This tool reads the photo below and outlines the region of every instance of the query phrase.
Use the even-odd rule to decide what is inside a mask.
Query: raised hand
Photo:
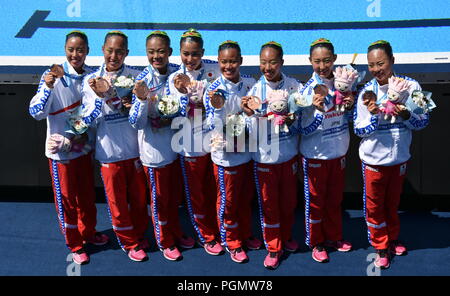
[[[187,88],[190,84],[190,78],[185,74],[179,73],[181,74],[176,75],[176,76],[174,79],[174,85],[177,90],[181,93],[186,94],[187,92]]]

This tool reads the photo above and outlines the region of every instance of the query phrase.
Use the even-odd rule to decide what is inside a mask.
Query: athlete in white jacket
[[[259,203],[261,224],[264,241],[268,254],[264,261],[264,266],[269,269],[274,269],[278,267],[283,249],[294,253],[298,247],[298,243],[292,239],[292,230],[294,223],[294,215],[297,202],[297,177],[299,136],[295,128],[297,124],[295,121],[289,126],[289,130],[276,133],[272,126],[273,124],[271,120],[266,121],[270,112],[268,110],[268,97],[270,92],[277,90],[284,90],[289,94],[297,91],[302,86],[298,81],[282,73],[283,57],[283,51],[281,45],[275,42],[268,42],[261,47],[260,56],[260,69],[263,75],[249,92],[247,96],[255,96],[259,98],[262,104],[260,108],[256,109],[251,117],[250,132],[250,137],[259,141],[255,152],[251,152],[254,163],[254,175]],[[267,128],[267,135],[260,134],[260,129],[264,124]],[[284,115],[285,121],[289,121],[288,115]]]
[[[96,138],[95,155],[101,166],[101,172],[113,227],[119,243],[123,250],[128,253],[128,257],[134,261],[146,261],[147,256],[142,246],[149,219],[147,211],[145,173],[139,155],[137,132],[128,122],[128,109],[131,98],[131,89],[128,90],[129,94],[125,94],[128,85],[122,88],[117,85],[118,81],[125,81],[125,78],[135,79],[140,71],[123,63],[128,53],[128,43],[127,36],[119,31],[112,31],[107,34],[102,48],[105,62],[98,70],[85,78],[82,91],[83,99],[84,115],[83,119],[86,124],[95,127],[97,134]],[[104,81],[108,81],[109,90],[102,89]]]
[[[377,257],[374,263],[377,267],[386,268],[390,267],[390,253],[397,255],[406,255],[406,248],[398,239],[400,231],[400,224],[399,217],[397,212],[406,172],[407,162],[411,156],[409,150],[411,143],[412,131],[422,129],[429,124],[429,114],[416,114],[396,105],[394,110],[396,119],[394,123],[385,119],[379,108],[381,102],[385,100],[389,87],[388,81],[394,77],[402,78],[408,85],[400,94],[402,105],[414,90],[421,90],[419,83],[411,78],[394,74],[393,70],[394,58],[391,45],[386,41],[380,40],[371,44],[368,49],[368,68],[374,78],[364,86],[359,95],[354,116],[354,130],[357,136],[362,138],[359,147],[359,153],[362,163],[364,186],[364,213],[368,227],[369,241],[377,251]]]
[[[47,134],[45,154],[49,161],[50,172],[52,179],[56,208],[62,232],[65,236],[66,244],[73,254],[74,263],[83,264],[88,262],[89,258],[83,247],[83,240],[97,244],[104,244],[108,242],[108,236],[95,232],[96,220],[94,181],[92,161],[92,149],[94,133],[90,130],[78,134],[70,128],[69,121],[73,113],[76,113],[81,103],[81,90],[83,78],[94,70],[83,63],[89,51],[87,35],[78,31],[73,31],[66,35],[65,49],[67,60],[59,67],[48,70],[42,75],[37,92],[30,102],[29,112],[32,117],[38,120],[47,119]]]

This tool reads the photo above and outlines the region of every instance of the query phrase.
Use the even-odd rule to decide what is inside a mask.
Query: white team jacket
[[[226,115],[235,114],[242,111],[240,106],[242,97],[245,96],[256,82],[255,78],[243,75],[242,74],[238,83],[234,83],[228,80],[222,75],[214,81],[205,93],[204,98],[204,102],[207,112],[207,124],[210,129],[213,129],[215,122],[219,120],[221,124],[216,126],[224,126],[226,123]],[[212,161],[219,166],[230,167],[237,166],[249,162],[252,158],[249,150],[248,143],[246,143],[244,152],[228,152],[224,149],[217,150],[211,152]],[[215,109],[210,103],[208,91],[220,90],[219,89],[224,91],[225,95],[225,103],[223,107],[219,109]],[[222,137],[226,138],[225,132]]]
[[[356,135],[362,138],[359,147],[359,155],[361,160],[365,163],[371,165],[391,166],[406,162],[410,157],[410,152],[409,150],[412,138],[412,130],[420,130],[427,126],[429,121],[429,114],[419,115],[412,113],[409,120],[403,120],[399,115],[393,125],[388,121],[384,120],[384,116],[381,114],[372,115],[362,101],[363,94],[369,90],[374,91],[377,95],[378,100],[381,100],[387,92],[388,84],[380,86],[377,81],[373,79],[365,85],[359,94],[356,107],[354,113],[354,130]],[[421,90],[419,83],[411,78],[405,76],[395,75],[411,81],[411,85],[408,91],[410,95],[415,90]]]
[[[69,138],[72,136],[64,132],[69,129],[67,122],[70,115],[81,103],[81,91],[83,78],[94,71],[94,68],[83,65],[84,74],[79,75],[68,62],[63,63],[66,74],[63,78],[66,83],[67,87],[62,83],[61,79],[57,79],[53,89],[47,87],[44,81],[44,77],[51,69],[46,70],[41,77],[36,95],[31,100],[29,106],[29,112],[32,117],[38,120],[47,119],[47,141],[51,134],[57,133]],[[77,158],[88,152],[71,152],[67,153],[63,152],[52,154],[45,149],[45,156],[54,160],[69,160]],[[94,135],[92,131],[88,131],[91,148],[93,145],[93,139]],[[86,148],[86,151],[91,150]]]
[[[268,150],[266,146],[262,145],[258,142],[257,148],[257,152],[252,152],[252,159],[258,163],[277,164],[285,162],[291,159],[298,154],[299,136],[295,127],[298,125],[297,121],[290,125],[289,132],[280,132],[278,136],[279,142],[278,154]],[[278,82],[274,83],[266,81],[263,75],[247,94],[259,97],[262,101],[262,105],[261,110],[257,110],[254,115],[250,118],[249,133],[253,139],[259,138],[258,131],[258,117],[263,117],[267,112],[267,107],[266,96],[268,90],[284,89],[290,93],[297,91],[303,86],[295,79],[282,74],[282,80]],[[268,122],[267,136],[266,140],[269,144],[273,136],[271,133],[270,122]]]
[[[315,72],[310,79],[301,90],[301,94],[305,96],[314,95],[314,87],[318,84],[322,83],[326,85],[329,91],[324,103],[325,112],[319,111],[313,106],[303,109],[301,113],[300,126],[299,130],[302,136],[300,146],[300,151],[303,156],[310,159],[319,159],[323,160],[339,158],[343,156],[347,153],[350,139],[349,128],[349,123],[352,117],[352,111],[336,111],[334,103],[334,78],[329,80],[321,78]]]
[[[167,81],[166,88],[165,90],[166,94],[176,94],[180,99],[180,103],[183,104],[183,98],[186,98],[185,94],[180,93],[174,86],[174,79],[177,75],[181,73],[185,74],[190,77],[191,80],[207,80],[209,84],[215,80],[221,75],[219,67],[217,62],[205,59],[203,59],[199,70],[189,71],[186,68],[184,64],[182,64],[179,70],[170,75]],[[190,137],[190,147],[184,143],[180,143],[181,147],[180,155],[188,157],[198,157],[206,155],[209,151],[205,150],[204,147],[196,147],[199,149],[194,149],[195,139],[203,138],[204,139],[209,137],[209,133],[206,133],[202,127],[201,129],[199,123],[197,128],[192,119],[189,119],[190,124],[191,128]],[[181,139],[181,134],[180,137],[176,136]]]
[[[137,136],[137,130],[132,127],[128,121],[128,114],[123,114],[117,109],[112,107],[105,102],[113,98],[99,98],[88,84],[88,79],[107,75],[104,64],[100,69],[84,78],[82,92],[84,111],[85,116],[83,119],[85,123],[96,128],[96,135],[95,158],[102,163],[110,163],[139,157],[139,152]],[[117,76],[126,76],[130,75],[135,78],[140,72],[137,68],[125,65],[117,72]]]
[[[138,138],[140,157],[143,165],[150,167],[161,167],[169,164],[176,160],[178,155],[171,148],[171,142],[174,132],[169,125],[161,128],[152,127],[150,119],[158,116],[155,112],[155,107],[149,99],[143,101],[133,95],[133,104],[130,110],[129,119],[130,124],[138,130]],[[162,75],[150,65],[137,77],[137,81],[141,80],[145,80],[149,89],[155,88],[155,94],[163,95],[167,79],[170,74],[178,70],[180,66],[173,64],[168,64],[168,75]]]

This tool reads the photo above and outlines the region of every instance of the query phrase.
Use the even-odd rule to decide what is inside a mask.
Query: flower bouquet
[[[83,111],[83,107],[82,105],[78,107],[72,112],[67,120],[67,124],[69,125],[69,129],[65,132],[76,134],[74,135],[80,135],[84,133],[85,133],[88,128],[88,125],[84,122],[83,117],[84,112]]]
[[[424,114],[429,112],[437,106],[431,98],[432,92],[424,91],[414,90],[411,95],[408,99],[406,103],[406,107],[412,112],[416,114]]]
[[[156,107],[160,117],[165,118],[173,118],[177,116],[180,110],[180,103],[178,97],[175,95],[165,95],[160,97],[159,98],[157,104],[156,102]]]

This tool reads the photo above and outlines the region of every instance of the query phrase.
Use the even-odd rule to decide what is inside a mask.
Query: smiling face
[[[275,112],[279,113],[284,111],[287,107],[287,102],[283,101],[276,101],[269,103],[269,106],[272,111]]]
[[[172,48],[169,47],[166,41],[162,38],[157,37],[153,37],[147,41],[146,45],[146,49],[147,57],[149,62],[153,67],[153,68],[157,69],[160,74],[165,74],[167,71],[167,66],[169,62],[169,58],[172,53]]]
[[[319,46],[314,49],[311,54],[309,58],[311,65],[312,63],[313,71],[316,73],[322,78],[326,78],[327,79],[331,78],[332,74],[333,67],[336,60],[337,56],[332,53],[328,48]]]
[[[272,82],[276,82],[281,80],[281,71],[284,61],[280,56],[278,51],[270,47],[266,47],[261,51],[260,56],[260,70],[267,80]]]
[[[113,72],[119,70],[122,66],[126,57],[128,54],[128,48],[126,47],[126,43],[124,37],[113,35],[108,38],[103,46],[102,45],[102,49],[104,56],[104,60],[106,67],[106,71]]]
[[[192,41],[185,41],[187,42],[182,42],[180,50],[180,54],[182,62],[186,67],[187,71],[191,71],[200,69],[201,65],[201,60],[203,56],[204,52],[204,50],[200,45],[199,43]]]
[[[390,58],[389,57],[384,50],[380,49],[373,49],[367,54],[368,62],[368,68],[373,77],[375,77],[377,81],[380,85],[388,84],[388,79],[393,75],[393,71],[392,67],[394,63],[394,57]]]
[[[335,85],[336,89],[342,92],[347,92],[349,89],[349,84],[345,82],[339,81],[335,81]]]
[[[79,37],[73,37],[68,39],[65,45],[65,52],[67,60],[72,67],[79,73],[82,73],[82,67],[84,64],[87,55],[89,51],[89,49],[87,45],[83,39]]]
[[[226,79],[234,83],[239,82],[240,74],[239,70],[242,63],[242,58],[239,53],[237,49],[233,48],[228,48],[220,51],[218,58],[219,65],[221,72]]]

